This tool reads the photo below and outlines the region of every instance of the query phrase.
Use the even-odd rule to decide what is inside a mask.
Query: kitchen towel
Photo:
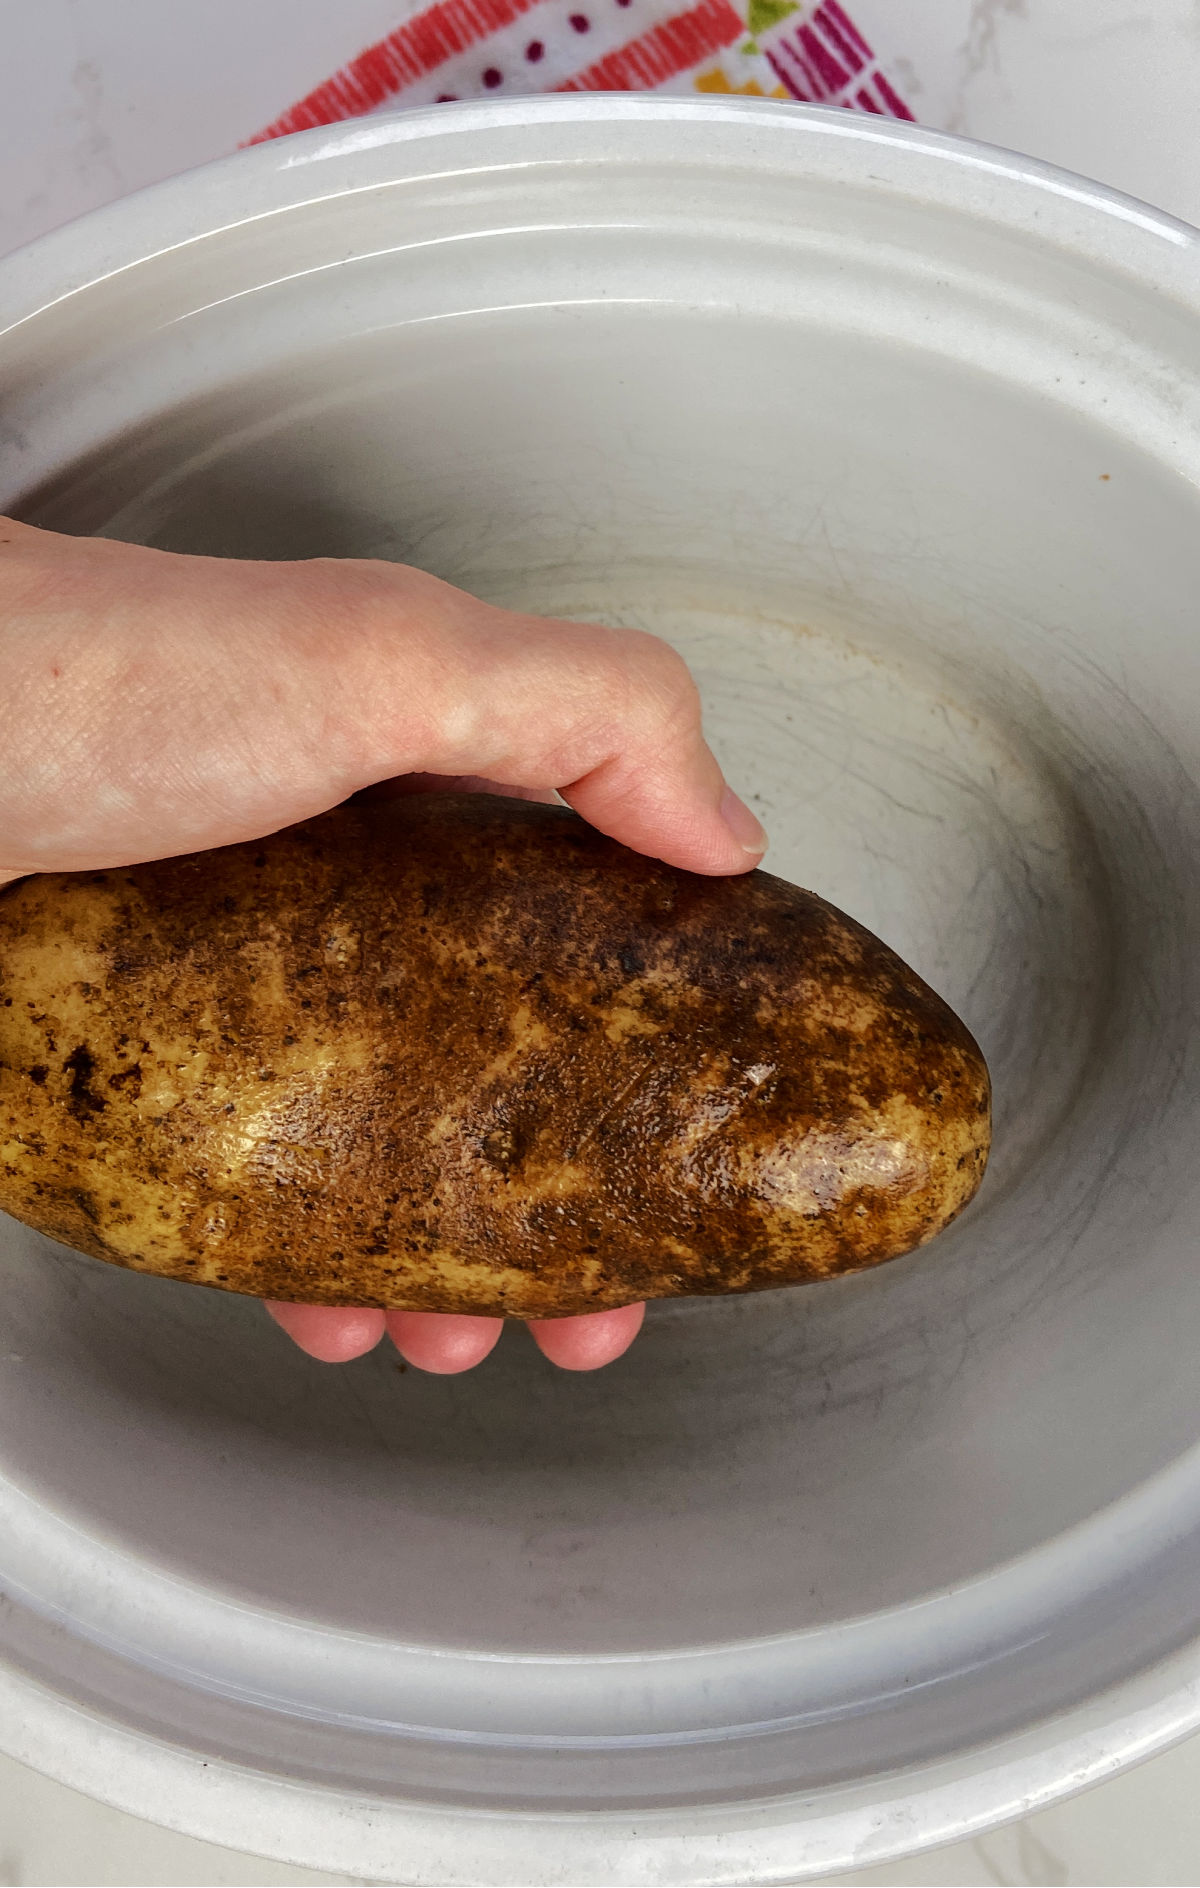
[[[251,143],[378,110],[538,92],[650,90],[678,94],[747,94],[844,107],[908,120],[914,116],[841,0],[697,0],[681,7],[676,0],[437,0],[431,5],[414,5],[391,33],[363,51],[256,134]]]

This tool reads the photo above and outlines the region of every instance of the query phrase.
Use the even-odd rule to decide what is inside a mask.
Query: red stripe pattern
[[[745,22],[728,0],[701,0],[694,8],[663,23],[554,89],[561,91],[622,91],[651,89],[694,67],[745,34]]]
[[[539,0],[436,0],[433,5],[359,55],[327,81],[309,93],[247,142],[253,143],[360,115],[385,104],[410,84],[512,22],[537,4]]]

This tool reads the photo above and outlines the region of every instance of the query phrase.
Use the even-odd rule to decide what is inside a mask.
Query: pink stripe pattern
[[[837,0],[823,0],[810,11],[802,7],[759,36],[759,45],[787,94],[799,102],[839,106],[911,121],[914,115],[882,68],[869,43]]]

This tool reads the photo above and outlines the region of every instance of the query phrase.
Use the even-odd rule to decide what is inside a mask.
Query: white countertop
[[[210,0],[191,9],[157,0],[9,0],[2,17],[7,87],[0,123],[0,253],[112,197],[227,151],[399,20],[401,0]],[[1026,151],[1105,181],[1200,225],[1200,153],[1196,101],[1200,83],[1200,8],[1186,0],[899,0],[852,0],[854,12],[922,122]],[[997,1832],[902,1863],[838,1878],[860,1883],[1200,1883],[1200,1738],[1098,1788]],[[348,1882],[355,1878],[262,1861],[139,1822],[0,1758],[0,1883],[135,1884]]]

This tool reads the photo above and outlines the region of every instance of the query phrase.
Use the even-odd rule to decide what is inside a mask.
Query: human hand
[[[0,886],[30,873],[102,869],[255,839],[335,806],[354,793],[390,780],[399,791],[468,784],[540,798],[560,795],[597,829],[639,851],[702,874],[734,874],[754,867],[766,844],[758,821],[728,787],[703,737],[696,689],[682,660],[654,636],[532,617],[491,607],[422,572],[377,560],[231,561],[174,554],[98,539],[75,539],[0,518],[0,698],[5,704],[5,747],[0,759]],[[335,1363],[363,1354],[387,1333],[410,1363],[440,1374],[471,1368],[492,1350],[503,1319],[277,1303],[267,1307],[278,1324],[311,1356]],[[621,1355],[639,1330],[642,1305],[530,1324],[542,1352],[565,1369],[593,1369]]]

